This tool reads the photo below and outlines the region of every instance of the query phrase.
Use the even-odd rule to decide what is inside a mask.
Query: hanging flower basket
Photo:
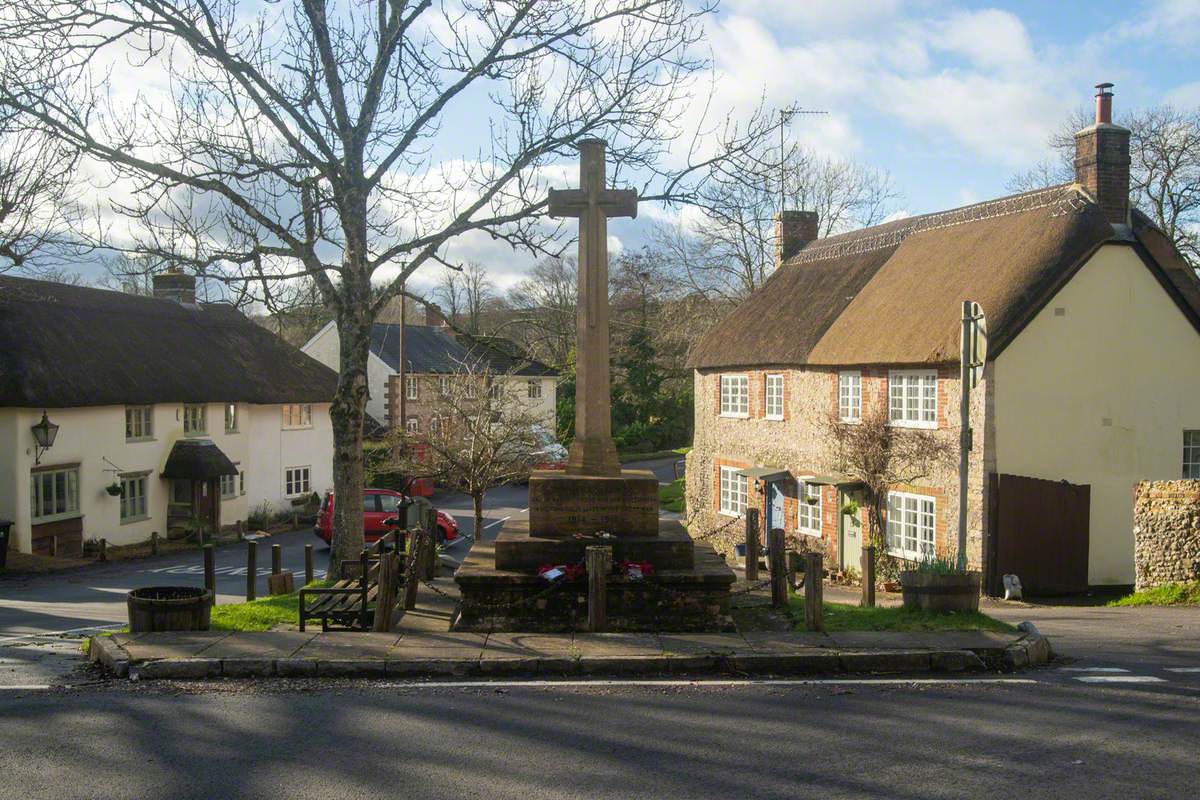
[[[120,497],[124,495],[124,489],[121,483],[117,482],[113,482],[106,487],[105,490],[109,496]]]

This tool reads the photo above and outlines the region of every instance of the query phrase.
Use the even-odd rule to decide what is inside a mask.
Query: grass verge
[[[1008,633],[1016,631],[1015,627],[980,612],[955,612],[943,613],[906,609],[902,607],[878,607],[868,608],[847,604],[827,602],[823,604],[825,629],[830,632],[843,631],[929,631],[952,630],[978,630]],[[790,600],[790,611],[802,627],[804,615],[804,598],[796,594]]]
[[[211,630],[238,631],[265,631],[277,624],[286,623],[298,623],[299,613],[299,592],[289,594],[264,597],[248,602],[213,606],[209,625]],[[312,588],[324,587],[330,584],[325,581],[315,581],[308,586]]]
[[[685,509],[684,486],[684,479],[677,479],[671,483],[664,485],[660,485],[658,489],[661,508],[672,512],[683,513]]]
[[[1106,604],[1111,607],[1157,605],[1193,605],[1200,604],[1200,581],[1170,583],[1136,592],[1111,601]]]

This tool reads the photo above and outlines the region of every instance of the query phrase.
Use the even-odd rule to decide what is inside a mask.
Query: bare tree
[[[461,269],[450,265],[443,265],[437,281],[431,292],[432,299],[446,316],[448,320],[458,322],[466,306],[465,293],[465,277]]]
[[[17,268],[44,279],[63,276],[62,267],[52,260],[72,247],[68,222],[73,214],[71,188],[78,157],[77,151],[42,131],[12,110],[0,105],[0,273]]]
[[[1132,204],[1153,220],[1173,242],[1185,259],[1200,271],[1200,112],[1181,110],[1169,105],[1128,113],[1116,121],[1130,130],[1130,191]],[[1013,176],[1008,185],[1012,191],[1025,191],[1074,181],[1075,132],[1094,124],[1088,111],[1077,110],[1049,137],[1048,144],[1055,155],[1027,171]]]
[[[506,382],[504,373],[495,373],[483,359],[461,363],[454,375],[443,381],[436,400],[437,412],[431,419],[419,422],[415,431],[396,429],[389,435],[395,461],[394,470],[412,476],[433,478],[442,486],[468,495],[472,499],[475,536],[483,530],[484,496],[491,488],[528,477],[534,465],[539,446],[538,430],[547,421],[532,413],[522,393],[525,381]]]
[[[467,331],[472,334],[481,334],[481,325],[483,314],[496,298],[496,286],[490,279],[484,266],[477,262],[468,262],[463,268],[463,280]]]
[[[915,483],[941,466],[952,463],[957,451],[956,442],[933,431],[899,428],[890,424],[886,408],[880,407],[865,411],[859,423],[843,423],[836,413],[831,413],[823,422],[823,433],[836,470],[861,482],[868,513],[868,540],[875,546],[880,575],[890,575],[892,562],[888,556],[884,508],[889,490],[894,486]]]
[[[741,299],[757,289],[775,269],[775,217],[785,196],[788,208],[817,211],[820,237],[881,222],[892,209],[899,196],[888,173],[848,161],[821,157],[799,146],[791,146],[781,164],[778,153],[765,148],[725,162],[701,191],[702,220],[696,225],[659,226],[654,237],[656,249],[673,259],[679,279],[720,306]]]
[[[547,257],[536,263],[526,277],[507,292],[507,301],[515,316],[509,324],[515,337],[521,341],[526,351],[539,360],[560,370],[565,368],[571,360],[576,337],[577,266],[573,258]]]
[[[106,166],[128,194],[111,202],[116,211],[139,224],[136,241],[100,241],[222,279],[236,291],[266,303],[298,277],[312,280],[336,322],[340,341],[339,378],[331,409],[334,438],[334,489],[340,496],[357,496],[363,481],[362,439],[370,329],[375,316],[421,266],[440,261],[449,242],[475,230],[535,253],[557,254],[564,247],[559,228],[544,219],[551,164],[576,157],[576,144],[585,137],[608,137],[613,182],[635,183],[645,201],[697,202],[699,186],[724,159],[754,149],[772,130],[766,114],[701,127],[712,135],[693,138],[692,156],[673,146],[684,134],[674,122],[686,104],[696,104],[694,75],[708,64],[694,53],[714,4],[671,0],[481,0],[444,4],[428,0],[283,0],[258,7],[241,0],[10,0],[0,32],[0,102]],[[106,85],[109,67],[130,60],[168,76],[163,93],[118,94]],[[362,519],[352,504],[340,504],[335,513],[331,575],[362,546]],[[451,112],[469,113],[487,133],[487,145],[457,153],[443,139],[433,144]]]

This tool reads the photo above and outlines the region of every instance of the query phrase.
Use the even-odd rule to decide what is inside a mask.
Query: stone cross
[[[635,190],[609,190],[605,188],[605,141],[598,139],[580,140],[580,188],[573,190],[549,190],[549,215],[556,218],[579,217],[576,384],[576,413],[575,438],[570,448],[566,472],[571,475],[620,476],[620,466],[611,436],[607,217],[636,217],[638,197]]]

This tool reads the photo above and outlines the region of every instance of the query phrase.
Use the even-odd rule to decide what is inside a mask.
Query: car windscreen
[[[394,513],[404,506],[404,498],[399,496],[391,495],[378,495],[381,504],[383,513]]]

